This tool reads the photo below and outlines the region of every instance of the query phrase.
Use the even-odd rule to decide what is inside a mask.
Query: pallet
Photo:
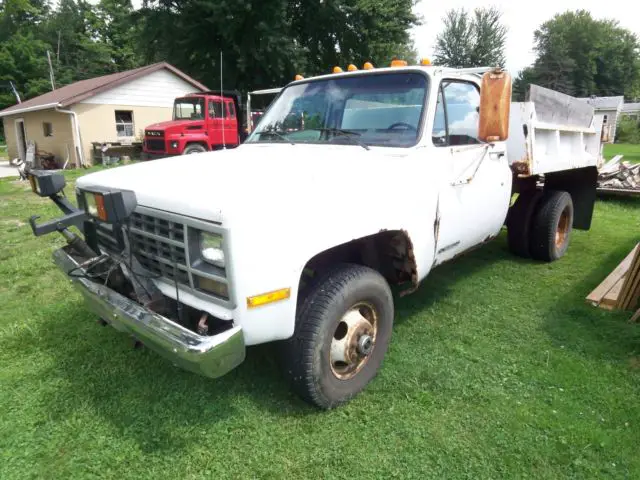
[[[640,300],[640,242],[634,248],[616,268],[586,297],[586,301],[598,307],[611,310],[615,309],[630,310],[634,310]]]

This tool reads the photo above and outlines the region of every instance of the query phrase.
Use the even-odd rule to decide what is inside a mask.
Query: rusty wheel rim
[[[340,380],[347,380],[353,378],[366,364],[374,351],[377,332],[378,314],[375,308],[369,302],[360,302],[353,306],[343,315],[334,332],[331,340],[330,355],[330,364],[332,373]]]
[[[555,244],[557,249],[562,248],[566,241],[568,236],[570,225],[570,217],[569,213],[568,208],[565,208],[561,214],[556,231],[555,238]]]

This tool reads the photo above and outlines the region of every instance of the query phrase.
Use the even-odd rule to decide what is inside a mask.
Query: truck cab
[[[240,95],[236,92],[225,92],[221,96],[219,92],[207,92],[191,94],[174,99],[172,120],[153,124],[146,127],[144,134],[143,153],[146,158],[157,158],[215,150],[223,148],[236,148],[245,136],[241,126]]]

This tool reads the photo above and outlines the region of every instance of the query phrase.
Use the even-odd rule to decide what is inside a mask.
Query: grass
[[[249,348],[247,362],[220,380],[210,380],[176,369],[152,352],[133,349],[131,340],[112,329],[99,326],[85,309],[81,299],[50,262],[50,252],[64,243],[56,236],[33,238],[25,219],[34,212],[50,218],[57,213],[52,205],[28,192],[26,184],[0,179],[0,448],[0,479],[51,478],[435,478],[640,478],[640,328],[627,323],[630,313],[604,311],[585,304],[584,298],[638,242],[640,201],[599,199],[591,232],[575,232],[569,254],[558,263],[542,264],[515,258],[508,254],[504,234],[487,246],[433,272],[414,295],[397,300],[395,331],[383,369],[366,391],[347,406],[330,412],[319,412],[293,396],[279,374],[273,345]]]
[[[616,155],[620,154],[624,155],[622,161],[628,161],[636,163],[640,163],[640,144],[607,144],[604,148],[604,155],[606,159],[611,159]]]
[[[5,145],[0,145],[0,159],[6,159],[7,157],[7,146]]]

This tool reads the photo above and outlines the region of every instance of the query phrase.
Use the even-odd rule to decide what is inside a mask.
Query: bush
[[[617,128],[616,135],[616,142],[619,143],[636,144],[640,144],[640,121],[627,117],[623,117],[620,121]]]

